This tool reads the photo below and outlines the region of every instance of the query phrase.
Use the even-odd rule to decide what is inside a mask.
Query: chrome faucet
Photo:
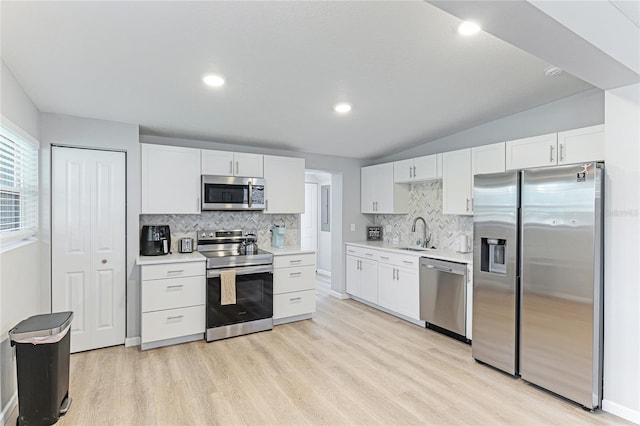
[[[416,232],[416,223],[420,220],[422,221],[423,225],[423,235],[422,246],[423,248],[427,248],[429,242],[430,242],[431,238],[431,234],[429,232],[429,237],[427,240],[427,225],[425,219],[422,217],[417,217],[416,219],[415,217],[411,230],[412,232]]]

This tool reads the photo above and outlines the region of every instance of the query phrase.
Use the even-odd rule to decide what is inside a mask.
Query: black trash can
[[[51,425],[56,423],[61,415],[66,414],[72,399],[68,397],[69,379],[70,337],[69,331],[74,312],[62,312],[33,316],[21,322],[9,331],[11,345],[16,347],[18,398],[19,413],[18,414],[17,425]]]

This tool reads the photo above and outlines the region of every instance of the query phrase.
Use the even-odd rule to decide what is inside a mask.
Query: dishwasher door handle
[[[464,272],[451,269],[452,268],[446,268],[440,267],[430,264],[426,265],[428,269],[434,269],[438,271],[460,275],[464,275]]]

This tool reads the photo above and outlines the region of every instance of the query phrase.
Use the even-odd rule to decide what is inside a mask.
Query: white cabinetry
[[[404,183],[424,181],[442,178],[442,154],[434,154],[432,155],[419,157],[411,159],[394,162],[394,183]]]
[[[264,155],[265,202],[266,206],[264,212],[265,214],[295,214],[304,213],[305,205],[305,187],[304,183],[305,159],[298,158],[274,156]]]
[[[447,152],[443,153],[443,185],[442,190],[443,214],[472,215],[472,186],[471,163],[471,148]]]
[[[361,213],[367,213],[390,214],[404,214],[408,213],[408,200],[409,188],[405,185],[396,184],[394,181],[394,163],[387,163],[385,164],[376,165],[361,168]]]
[[[405,256],[389,253],[381,250],[378,254],[378,305],[395,312],[415,320],[419,322],[419,258],[414,256]]]
[[[145,265],[141,265],[141,349],[148,349],[178,343],[202,339],[205,331],[205,307],[206,295],[205,262],[203,261]]]
[[[201,174],[208,175],[217,175],[247,177],[263,177],[263,155],[212,150],[201,150]]]
[[[508,170],[557,165],[557,133],[543,135],[510,141],[506,141],[506,169]]]
[[[195,149],[161,145],[141,144],[141,214],[200,214],[200,149]]]
[[[590,161],[600,161],[604,160],[604,125],[597,125],[584,128],[561,132],[558,133],[558,165],[587,162]]]
[[[471,149],[472,157],[471,166],[472,164],[472,175],[505,172],[505,150],[506,146],[505,142],[498,143],[474,147]]]
[[[346,282],[347,293],[372,303],[378,303],[378,263],[375,259],[377,258],[377,252],[373,250],[350,246],[347,246],[347,253],[346,260],[347,267],[346,274],[347,284]]]
[[[274,255],[274,309],[273,314],[274,324],[278,324],[310,318],[315,310],[315,273],[316,269],[314,253],[292,254]]]

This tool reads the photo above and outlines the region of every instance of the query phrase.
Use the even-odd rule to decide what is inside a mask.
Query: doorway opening
[[[332,232],[334,228],[332,217],[332,174],[327,172],[314,170],[305,170],[305,212],[301,216],[301,248],[316,250],[316,279],[319,285],[329,290],[331,289],[332,249]]]

